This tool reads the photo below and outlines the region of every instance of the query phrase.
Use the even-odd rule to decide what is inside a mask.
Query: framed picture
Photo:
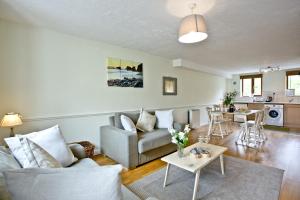
[[[108,59],[107,57],[107,78],[108,76],[107,82],[108,86],[117,87],[126,87],[143,88],[143,63],[133,61],[125,60],[117,58],[113,58],[109,57]]]
[[[177,78],[171,77],[163,77],[163,95],[177,95]]]

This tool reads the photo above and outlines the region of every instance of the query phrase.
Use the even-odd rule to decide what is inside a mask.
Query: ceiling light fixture
[[[268,66],[269,67],[261,68],[260,69],[260,73],[264,73],[278,71],[280,70],[280,67],[278,66],[274,67]]]
[[[203,16],[198,14],[194,14],[194,10],[198,4],[194,3],[190,5],[191,11],[192,9],[192,14],[187,16],[182,19],[179,29],[178,40],[182,43],[196,43],[205,40],[208,36],[204,17]]]

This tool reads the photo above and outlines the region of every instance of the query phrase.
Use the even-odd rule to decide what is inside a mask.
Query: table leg
[[[249,133],[247,119],[247,115],[244,115],[245,129],[245,136],[246,144],[248,147],[249,141]]]
[[[200,175],[200,171],[199,169],[196,173],[194,187],[193,196],[192,200],[196,200],[197,193],[199,186],[199,179]]]
[[[223,154],[221,154],[220,157],[220,163],[222,175],[224,175],[224,163]]]
[[[208,133],[209,137],[210,137],[212,133],[213,121],[213,115],[211,115],[211,119],[209,125]]]
[[[169,171],[170,164],[168,162],[166,169],[164,181],[164,186],[163,184],[164,189],[166,187],[167,179]]]

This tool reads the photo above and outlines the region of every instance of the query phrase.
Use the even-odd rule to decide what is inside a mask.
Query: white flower
[[[177,144],[178,142],[176,139],[176,137],[172,137],[172,143]]]
[[[169,133],[173,134],[172,135],[176,133],[176,130],[172,128],[168,128]]]
[[[186,126],[185,124],[184,132],[186,133],[190,132],[191,129],[190,128],[188,123]]]
[[[178,135],[180,140],[182,140],[186,137],[184,132],[179,132]]]

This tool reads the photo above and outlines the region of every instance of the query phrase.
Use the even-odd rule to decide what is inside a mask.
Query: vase
[[[177,145],[177,149],[178,157],[180,158],[184,157],[184,147],[180,145]]]
[[[230,104],[229,107],[228,112],[232,112],[231,113],[235,112],[236,108],[235,108],[234,104]]]

